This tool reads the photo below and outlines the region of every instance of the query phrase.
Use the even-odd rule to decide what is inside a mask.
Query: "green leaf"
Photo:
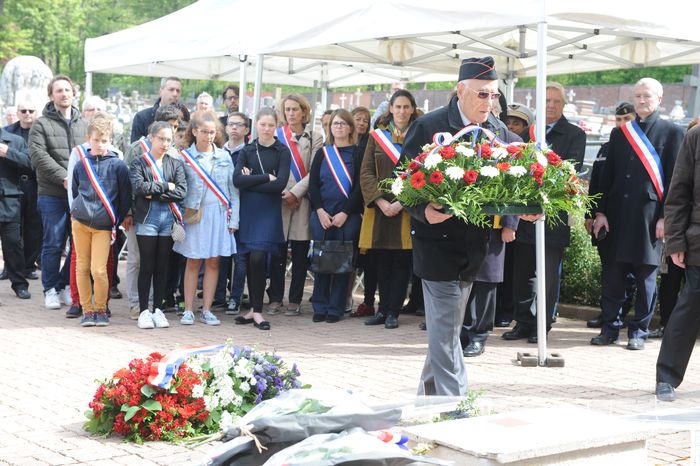
[[[126,412],[124,419],[125,421],[129,421],[141,408],[141,406],[131,406]]]
[[[124,412],[128,411],[128,409],[132,406],[127,403],[125,403],[121,405],[121,411]]]
[[[145,384],[141,388],[141,393],[145,396],[149,398],[153,396],[152,395],[156,393],[156,389],[150,385]]]
[[[147,410],[152,412],[155,411],[160,411],[162,410],[162,406],[160,402],[151,399],[144,402],[141,406],[142,407]]]

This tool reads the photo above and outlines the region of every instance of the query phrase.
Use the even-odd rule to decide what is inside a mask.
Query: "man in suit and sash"
[[[601,305],[603,321],[600,335],[591,340],[592,345],[600,346],[612,344],[617,340],[622,323],[620,314],[625,298],[625,276],[631,272],[636,279],[637,291],[634,317],[628,321],[628,350],[642,350],[644,346],[656,299],[656,280],[664,236],[663,202],[672,176],[676,158],[684,138],[684,129],[660,117],[658,109],[662,99],[663,89],[657,79],[643,78],[634,86],[634,105],[637,118],[613,130],[610,139],[609,154],[604,167],[600,185],[602,196],[598,201],[593,229],[594,237],[604,228],[608,233],[603,242],[609,242],[605,250],[607,266],[604,270]]]
[[[486,254],[489,230],[470,225],[440,210],[442,206],[430,203],[406,208],[411,215],[414,273],[422,279],[428,336],[428,350],[418,390],[419,395],[459,396],[467,393],[467,376],[459,337],[467,302],[473,282]],[[492,57],[464,59],[460,67],[456,96],[451,99],[448,105],[417,119],[406,134],[401,159],[414,158],[421,153],[423,144],[431,143],[435,133],[448,131],[453,135],[466,126],[477,125],[492,131],[500,139],[510,142],[521,139],[507,130],[504,124],[492,114],[493,104],[500,96],[498,89],[498,78]]]

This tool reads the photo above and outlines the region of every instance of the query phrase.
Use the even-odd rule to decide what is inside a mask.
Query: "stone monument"
[[[53,76],[53,74],[49,67],[40,59],[34,56],[19,56],[12,59],[4,66],[0,80],[0,100],[3,106],[12,106],[17,104],[18,100],[25,99],[30,99],[40,110],[48,100],[47,91],[47,87]]]

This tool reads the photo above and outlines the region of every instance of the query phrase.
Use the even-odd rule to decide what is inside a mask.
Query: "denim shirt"
[[[239,190],[233,185],[233,177],[234,167],[228,152],[220,148],[215,148],[211,165],[212,168],[209,174],[223,192],[230,199],[232,206],[231,216],[228,227],[238,229],[239,225],[239,213],[240,205]],[[206,186],[202,179],[187,162],[183,160],[185,167],[185,171],[187,183],[187,193],[182,205],[186,208],[198,209],[203,201]],[[194,143],[189,149],[190,154],[198,161],[205,156],[198,152]],[[220,202],[221,209],[225,209]]]

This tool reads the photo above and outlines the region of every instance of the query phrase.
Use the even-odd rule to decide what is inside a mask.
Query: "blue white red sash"
[[[663,199],[664,189],[664,174],[659,155],[645,134],[639,126],[635,119],[621,126],[621,130],[634,151],[638,156],[648,174],[657,193],[660,201]]]
[[[144,159],[150,168],[155,182],[161,183],[165,182],[165,178],[161,170],[158,166],[150,151],[143,153]],[[184,218],[179,206],[174,202],[170,202],[169,205],[171,210],[179,223],[182,224],[184,223]]]
[[[183,361],[188,358],[197,354],[214,353],[218,352],[224,348],[224,345],[211,345],[207,346],[202,346],[182,348],[167,354],[157,363],[151,364],[150,373],[146,381],[151,385],[163,388],[169,388],[172,381]]]
[[[334,145],[327,145],[323,147],[324,157],[335,180],[340,190],[346,198],[348,198],[353,182],[352,178],[336,146]]]
[[[392,141],[390,132],[385,130],[379,129],[375,129],[370,133],[386,154],[395,165],[399,162],[402,145],[393,143]]]
[[[138,142],[142,149],[144,153],[150,152],[151,148],[150,142],[146,137],[139,139]]]
[[[217,184],[198,162],[195,157],[192,156],[187,149],[179,151],[184,159],[192,168],[195,172],[203,181],[207,186],[227,209],[227,217],[230,218],[232,207],[231,203],[229,199]]]
[[[292,156],[290,166],[292,175],[298,184],[307,174],[303,161],[296,142],[293,137],[289,125],[285,125],[282,127],[276,129],[276,134],[278,139],[289,148]]]
[[[100,199],[112,222],[111,244],[113,244],[116,239],[116,231],[118,219],[117,220],[116,211],[109,196],[105,190],[95,172],[91,162],[86,155],[86,148],[82,144],[75,147],[75,149],[80,157],[89,179],[95,191]]]

